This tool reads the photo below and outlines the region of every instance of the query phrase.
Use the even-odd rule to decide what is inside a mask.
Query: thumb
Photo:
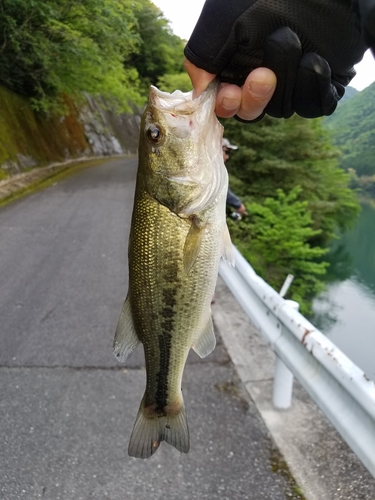
[[[195,98],[202,94],[209,84],[217,75],[209,73],[204,70],[199,68],[192,63],[187,59],[185,59],[184,64],[185,69],[189,75],[193,88],[193,97]]]

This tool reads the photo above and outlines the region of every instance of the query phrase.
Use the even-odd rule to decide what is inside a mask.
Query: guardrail
[[[293,378],[290,372],[297,378],[351,448],[375,478],[375,382],[368,379],[363,371],[357,366],[321,332],[296,310],[296,303],[285,300],[257,274],[236,248],[234,247],[236,266],[232,267],[224,261],[220,263],[219,274],[251,320],[265,338],[277,356],[276,370],[279,376],[275,377],[274,394],[274,402],[279,407],[288,407],[288,396],[282,388],[291,387]]]

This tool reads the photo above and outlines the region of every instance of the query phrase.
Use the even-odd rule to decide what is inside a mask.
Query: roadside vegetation
[[[79,103],[84,93],[103,96],[118,112],[131,111],[131,102],[141,106],[146,102],[149,84],[155,84],[165,91],[190,90],[190,82],[183,70],[183,40],[173,34],[165,17],[150,0],[7,0],[0,0],[0,86],[28,101],[39,114],[55,117],[70,113],[66,102]],[[356,182],[355,172],[346,173],[338,167],[338,153],[323,130],[321,120],[306,120],[296,117],[286,120],[276,120],[267,117],[257,124],[245,125],[232,120],[224,121],[227,137],[240,148],[227,163],[232,190],[244,200],[250,215],[239,222],[228,220],[234,242],[260,275],[276,289],[280,288],[287,273],[296,275],[288,296],[300,302],[302,312],[308,312],[311,299],[323,286],[322,278],[328,266],[324,259],[326,243],[333,238],[337,227],[344,229],[354,220],[360,209],[355,194],[348,186]],[[369,177],[373,171],[363,170]]]
[[[287,120],[273,119],[269,117],[251,125],[244,125],[233,120],[223,120],[226,136],[239,147],[227,163],[231,187],[247,206],[249,216],[238,222],[230,221],[230,229],[234,242],[260,275],[278,291],[289,272],[296,277],[290,289],[289,297],[299,302],[303,313],[309,314],[312,298],[324,288],[323,278],[328,265],[324,260],[327,244],[335,235],[337,229],[345,230],[355,221],[360,209],[355,192],[349,188],[351,176],[338,167],[339,152],[330,144],[329,137],[323,128],[321,119],[309,120],[294,116]]]
[[[130,100],[141,105],[145,100],[148,86],[166,74],[177,74],[183,72],[183,41],[172,33],[165,18],[155,5],[149,0],[89,0],[83,2],[78,0],[0,0],[0,84],[12,91],[29,99],[35,109],[45,112],[64,112],[64,94],[80,99],[82,92],[108,97],[120,112],[129,109]]]

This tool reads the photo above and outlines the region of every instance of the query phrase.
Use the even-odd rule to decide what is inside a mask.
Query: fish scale
[[[199,99],[193,99],[191,93],[166,94],[151,87],[149,104],[143,116],[141,125],[137,181],[129,242],[129,289],[115,335],[114,353],[122,363],[140,342],[144,346],[146,366],[146,387],[129,444],[129,455],[145,459],[152,455],[163,440],[185,453],[189,450],[189,433],[181,387],[183,371],[190,347],[203,357],[209,354],[215,345],[210,306],[217,278],[219,260],[222,253],[231,261],[231,245],[225,219],[225,204],[228,180],[221,154],[222,128],[214,114],[216,86],[211,86]]]
[[[160,376],[159,363],[155,362],[159,355],[159,336],[147,335],[152,328],[164,335],[175,333],[173,348],[170,361],[170,380],[164,382],[170,386],[170,392],[180,391],[179,368],[185,360],[199,330],[203,309],[209,314],[209,306],[214,290],[214,282],[208,289],[204,282],[205,278],[198,265],[187,276],[183,270],[183,247],[189,228],[189,223],[172,213],[165,207],[146,196],[147,203],[141,203],[135,208],[133,224],[135,233],[143,234],[143,238],[136,237],[131,239],[129,250],[129,293],[134,299],[132,303],[133,320],[146,334],[140,338],[145,348],[146,366],[150,381],[154,381]],[[204,245],[200,259],[204,259],[204,252],[212,256],[212,250],[209,245]],[[146,395],[152,396],[156,383],[146,389]],[[147,290],[149,282],[153,284],[152,300]],[[192,303],[198,314],[191,315]],[[170,317],[164,318],[167,310]],[[158,248],[157,253],[152,247]]]

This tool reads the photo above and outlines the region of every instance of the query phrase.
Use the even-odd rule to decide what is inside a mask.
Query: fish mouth
[[[195,98],[193,96],[193,90],[188,92],[184,92],[177,90],[172,93],[165,92],[160,90],[155,86],[150,86],[149,101],[151,105],[162,111],[174,112],[180,115],[189,115],[194,113],[207,101],[211,101],[212,108],[214,107],[219,81],[216,77],[201,95]]]

